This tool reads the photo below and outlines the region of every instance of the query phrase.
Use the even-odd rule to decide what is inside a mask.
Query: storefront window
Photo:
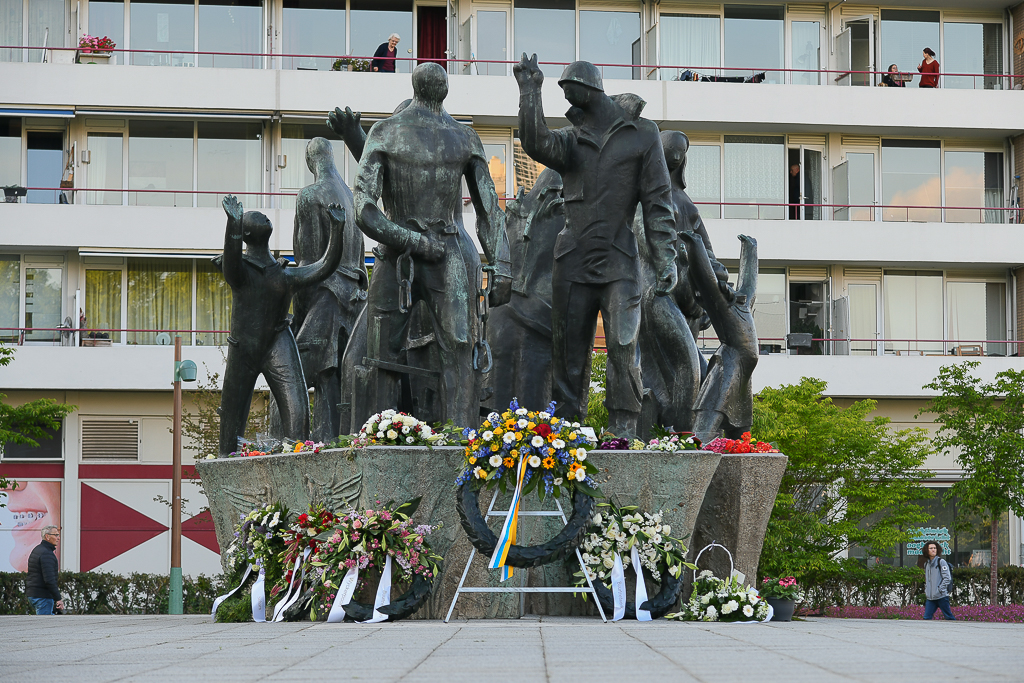
[[[21,174],[22,160],[21,141],[22,131],[20,118],[14,118],[0,117],[0,186],[21,184]]]
[[[785,217],[785,164],[784,138],[780,136],[758,136],[725,135],[725,156],[724,218],[781,219]]]
[[[662,14],[660,18],[661,63],[677,68],[661,69],[661,79],[666,80],[676,79],[681,69],[691,69],[706,75],[717,75],[721,62],[721,20],[719,16]]]
[[[26,341],[55,342],[60,340],[60,332],[55,330],[62,322],[62,268],[39,268],[27,267],[25,271],[25,328],[39,328],[27,332],[25,336]]]
[[[895,10],[882,9],[881,14],[881,63],[879,71],[887,71],[890,64],[896,64],[900,71],[915,74],[915,78],[906,87],[919,87],[920,78],[916,77],[917,69],[923,59],[922,49],[929,46],[935,53],[935,59],[941,63],[944,59],[940,52],[939,29],[939,11]],[[948,70],[948,65],[943,65],[943,71]]]
[[[593,11],[580,11],[580,59],[597,64],[641,64],[641,26],[639,12]],[[639,74],[634,75],[634,69],[630,67],[616,67],[602,66],[603,78],[627,79],[639,78]]]
[[[724,26],[725,46],[725,67],[735,67],[739,69],[726,72],[727,76],[750,76],[768,69],[781,69],[784,65],[784,6],[744,5],[726,5]],[[779,71],[766,71],[765,83],[783,83],[783,73]]]
[[[387,41],[391,33],[398,33],[402,41],[398,44],[396,56],[400,58],[396,63],[396,72],[410,72],[413,64],[409,59],[413,55],[409,52],[413,45],[413,0],[351,0],[350,9],[351,33],[351,54],[360,58],[367,59],[371,58],[379,46]]]
[[[280,170],[280,184],[282,192],[298,191],[314,182],[314,178],[306,163],[305,152],[308,142],[315,137],[322,137],[330,140],[334,154],[335,165],[340,175],[345,175],[346,162],[350,157],[344,144],[332,129],[325,125],[309,124],[281,124],[282,135],[281,146],[282,154],[287,156],[286,167]],[[295,205],[295,197],[282,197],[282,207],[292,209]],[[350,176],[350,188],[354,183],[354,178]]]
[[[283,50],[286,55],[345,55],[346,17],[344,5],[332,0],[284,0],[283,15]],[[330,57],[303,56],[305,57],[285,57],[283,63],[284,69],[331,70],[334,59]]]
[[[23,45],[23,0],[0,0],[0,44],[7,46]],[[23,61],[23,51],[15,48],[0,48],[0,62],[14,61],[19,62]]]
[[[198,189],[202,192],[218,191],[222,194],[198,194],[198,206],[218,207],[227,193],[238,193],[243,206],[250,208],[261,207],[261,197],[257,194],[241,194],[246,193],[259,193],[261,189],[261,150],[262,124],[256,123],[213,122],[198,122]]]
[[[918,271],[885,271],[883,282],[884,308],[885,351],[891,353],[898,351],[921,351],[925,353],[943,353],[943,313],[942,272]]]
[[[87,166],[87,187],[107,190],[121,190],[123,181],[123,135],[119,133],[89,133],[87,139],[88,149],[90,153],[90,162]],[[90,191],[86,195],[87,204],[122,205],[122,191],[104,191],[94,192]]]
[[[18,337],[18,330],[9,328],[18,328],[20,315],[20,278],[21,270],[20,258],[16,255],[0,254],[0,342],[11,343],[16,341]]]
[[[102,2],[90,1],[88,5],[89,34],[98,37],[109,37],[115,44],[117,49],[124,49],[126,46],[124,42],[124,14],[125,8],[123,2]],[[126,64],[124,53],[114,53],[111,63],[120,64]]]
[[[904,221],[939,222],[941,218],[940,165],[940,141],[922,140],[882,140],[882,181],[883,221]]]
[[[951,23],[943,23],[945,58],[942,68],[943,72],[966,74],[1002,74],[1002,25],[994,23]],[[998,78],[984,78],[973,76],[948,76],[943,76],[943,87],[950,88],[975,89],[983,87],[987,89],[1003,89],[1009,85]]]
[[[199,54],[199,66],[230,68],[261,68],[263,58],[253,55],[261,52],[262,22],[262,0],[199,0],[199,52],[244,53],[240,54]]]
[[[945,222],[999,223],[1004,221],[1003,211],[998,210],[1003,204],[1003,154],[999,152],[948,151],[944,153],[945,167],[944,172],[945,194],[945,205],[951,207],[978,207],[980,208],[946,209]]]
[[[158,334],[166,333],[172,341],[178,330],[190,330],[192,317],[192,261],[188,259],[128,259],[127,328],[134,330],[148,330],[141,332],[127,332],[128,344],[158,344]],[[189,345],[191,341],[190,334],[181,331],[182,344]]]
[[[85,314],[86,318],[85,328],[95,331],[84,335],[89,338],[109,339],[114,343],[120,343],[121,314],[122,292],[122,270],[86,270]]]
[[[196,289],[197,323],[196,344],[201,346],[226,345],[227,333],[214,333],[215,330],[225,330],[229,328],[232,298],[231,291],[220,270],[216,268],[212,262],[200,259],[196,264]]]
[[[982,520],[975,518],[971,519],[978,531],[965,533],[955,531],[955,523],[959,510],[955,498],[947,502],[942,499],[950,489],[946,487],[930,488],[934,496],[916,501],[931,518],[920,528],[913,530],[914,540],[903,545],[902,566],[916,566],[925,542],[933,540],[939,543],[942,548],[943,556],[952,567],[989,567],[991,554],[991,536],[989,524],[980,524]],[[1008,516],[1005,512],[998,522],[998,565],[1003,566],[1009,563]]]
[[[179,192],[129,192],[129,204],[152,206],[192,206],[193,172],[193,148],[194,126],[193,122],[171,121],[132,121],[129,125],[129,190],[175,190]]]
[[[521,56],[524,52],[528,57],[536,53],[540,62],[558,62],[562,64],[541,65],[541,69],[547,78],[556,78],[560,76],[566,65],[575,60],[575,0],[514,0],[514,13],[515,55]]]
[[[687,151],[685,176],[687,196],[696,204],[702,218],[721,218],[721,147],[717,145],[691,145]]]
[[[130,19],[132,58],[132,64],[145,65],[170,65],[175,66],[194,65],[195,54],[194,29],[195,8],[192,0],[177,2],[166,0],[151,2],[147,0],[133,0],[131,4]],[[162,52],[142,53],[133,50],[157,50]]]
[[[978,346],[984,349],[985,355],[1005,356],[1007,352],[1007,344],[987,343],[993,340],[1005,340],[1007,332],[1006,309],[1006,283],[966,282],[948,282],[946,288],[947,302],[948,338],[956,342],[962,341],[964,347],[961,352],[973,351]],[[961,344],[954,344],[954,350]]]

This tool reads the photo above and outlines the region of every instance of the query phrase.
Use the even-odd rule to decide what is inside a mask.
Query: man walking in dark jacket
[[[50,525],[42,529],[42,542],[31,551],[27,565],[26,594],[36,611],[37,615],[53,615],[55,606],[60,609],[64,608],[57,581],[58,577],[58,561],[55,553],[60,534],[58,527]]]

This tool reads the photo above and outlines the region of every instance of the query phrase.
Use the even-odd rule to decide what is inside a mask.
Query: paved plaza
[[[168,682],[339,681],[533,681],[698,681],[709,682],[752,681],[821,682],[836,681],[1024,681],[1024,625],[985,623],[818,619],[761,625],[620,622],[606,625],[594,619],[553,617],[461,622],[411,621],[381,625],[333,624],[216,624],[198,616],[74,616],[50,617],[0,616],[0,627],[6,635],[0,653],[0,681],[91,682],[136,681]]]

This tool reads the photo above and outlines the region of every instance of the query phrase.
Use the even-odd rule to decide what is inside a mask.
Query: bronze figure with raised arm
[[[229,195],[222,201],[227,217],[224,253],[214,260],[232,291],[232,309],[226,366],[220,408],[220,449],[222,456],[236,451],[238,438],[244,434],[253,392],[258,376],[263,374],[275,398],[281,414],[283,435],[291,440],[306,440],[309,435],[309,401],[298,348],[290,326],[289,308],[295,291],[323,281],[335,271],[342,257],[342,227],[345,222],[345,210],[335,203],[327,207],[331,222],[329,241],[323,257],[307,266],[289,267],[284,259],[275,259],[268,247],[273,228],[266,215],[255,211],[243,212],[242,206],[234,196]]]
[[[752,397],[751,376],[758,361],[758,342],[752,311],[758,276],[757,243],[752,237],[739,235],[741,243],[739,274],[736,288],[721,286],[702,239],[697,234],[681,231],[679,236],[687,251],[690,278],[700,295],[703,308],[710,318],[721,344],[710,361],[708,372],[697,397],[694,432],[704,442],[717,437],[738,438],[752,426]]]
[[[609,414],[609,430],[620,436],[635,435],[641,406],[642,386],[637,344],[640,325],[642,292],[637,240],[631,227],[638,204],[642,207],[643,233],[657,275],[656,294],[667,295],[676,286],[676,240],[670,180],[657,125],[640,117],[638,109],[628,110],[605,94],[600,70],[589,62],[577,61],[566,68],[559,82],[571,107],[566,115],[572,125],[552,132],[546,124],[541,99],[543,76],[535,55],[528,59],[525,54],[513,70],[520,88],[519,136],[525,151],[534,159],[562,174],[565,226],[555,241],[552,280],[552,391],[559,417],[586,417],[591,357],[598,313],[602,315],[608,353],[606,403]]]

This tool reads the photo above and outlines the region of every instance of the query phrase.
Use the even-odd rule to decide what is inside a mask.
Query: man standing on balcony
[[[619,436],[636,435],[642,395],[640,367],[637,351],[642,293],[637,240],[631,228],[638,203],[642,208],[644,232],[656,276],[656,295],[668,295],[677,284],[675,233],[671,182],[657,125],[616,104],[604,91],[601,73],[591,62],[577,61],[566,68],[559,83],[572,106],[566,115],[572,126],[552,132],[546,125],[541,99],[543,76],[535,55],[529,60],[524,53],[514,72],[520,88],[519,134],[525,151],[537,161],[562,174],[566,225],[555,242],[552,281],[552,391],[559,417],[586,417],[591,358],[598,311],[603,319],[608,356],[606,404],[609,414],[609,430]]]
[[[495,267],[490,296],[490,305],[506,304],[512,294],[505,223],[479,136],[470,128],[455,121],[442,107],[448,91],[447,73],[436,62],[417,65],[412,74],[414,98],[407,108],[374,125],[365,141],[355,188],[355,212],[360,229],[379,244],[367,301],[368,355],[379,375],[367,398],[373,412],[397,406],[403,347],[413,307],[421,300],[426,304],[440,356],[439,367],[430,369],[437,375],[441,402],[441,421],[452,420],[459,426],[472,425],[479,421],[481,371],[486,363],[478,306],[480,256],[462,222],[462,182],[465,178],[477,217],[477,233],[487,261]],[[381,198],[389,213],[385,215],[377,205]],[[364,399],[353,396],[354,403]]]

